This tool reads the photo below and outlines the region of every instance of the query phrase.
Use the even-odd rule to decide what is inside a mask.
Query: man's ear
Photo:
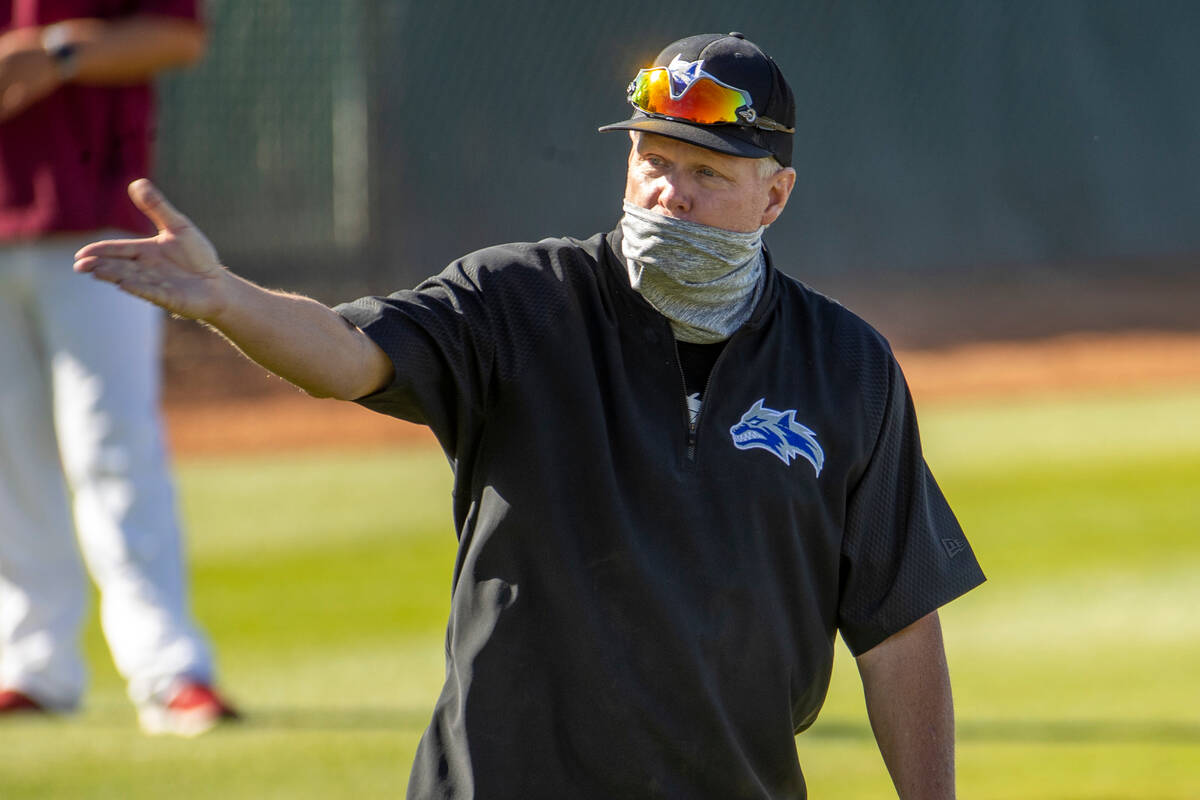
[[[796,181],[798,175],[793,167],[785,167],[776,172],[768,178],[767,195],[767,205],[763,213],[761,225],[770,225],[781,215],[787,203]]]

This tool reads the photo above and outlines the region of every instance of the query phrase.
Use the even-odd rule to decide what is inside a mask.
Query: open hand
[[[175,209],[149,180],[139,179],[129,185],[128,192],[134,203],[157,227],[158,234],[152,238],[102,241],[87,245],[76,253],[75,270],[115,284],[124,291],[153,303],[181,317],[210,320],[222,311],[224,290],[231,276],[219,262],[215,249],[201,231],[185,216]]]

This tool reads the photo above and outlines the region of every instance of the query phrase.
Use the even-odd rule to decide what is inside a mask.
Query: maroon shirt
[[[151,165],[154,105],[151,85],[100,87],[68,84],[11,119],[0,123],[0,240],[30,239],[50,233],[118,228],[135,232],[153,230],[126,196],[126,186],[133,179],[146,176]],[[0,30],[47,25],[73,18],[118,18],[139,13],[198,19],[197,0],[0,0]]]

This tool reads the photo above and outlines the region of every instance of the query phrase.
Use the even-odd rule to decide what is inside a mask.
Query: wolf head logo
[[[817,441],[815,432],[796,421],[794,410],[778,411],[765,407],[763,398],[755,403],[730,430],[735,447],[745,450],[757,448],[771,452],[786,464],[790,464],[793,458],[799,456],[808,461],[819,476],[825,460],[823,449]]]

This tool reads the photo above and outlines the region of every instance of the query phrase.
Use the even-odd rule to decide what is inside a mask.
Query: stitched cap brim
[[[735,134],[747,135],[747,129],[736,126],[700,126],[672,120],[653,117],[636,116],[631,119],[603,126],[597,129],[602,132],[618,130],[633,130],[653,133],[676,139],[725,154],[749,158],[762,158],[774,155],[771,151],[739,137]]]

